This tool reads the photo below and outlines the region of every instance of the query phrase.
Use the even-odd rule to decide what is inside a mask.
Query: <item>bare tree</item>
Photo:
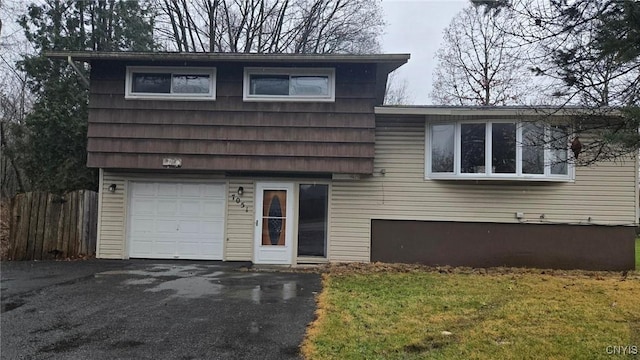
[[[246,52],[269,53],[367,53],[379,50],[378,39],[384,24],[381,16],[380,1],[361,0],[164,0],[154,0],[158,15],[156,19],[156,33],[161,43],[169,50],[188,52]]]
[[[399,79],[395,71],[389,75],[386,85],[385,92],[384,105],[409,105],[412,101],[408,91],[408,81],[405,79]]]
[[[25,191],[26,185],[23,179],[23,172],[20,168],[18,159],[19,155],[16,145],[16,141],[23,129],[23,123],[26,112],[25,109],[28,93],[26,86],[26,79],[17,76],[12,80],[18,80],[10,86],[3,86],[11,91],[0,90],[0,185],[0,189],[2,197],[10,197],[19,192]]]
[[[12,19],[16,19],[23,9],[19,1],[0,0],[0,71],[3,75],[0,79],[0,193],[2,197],[12,197],[15,193],[27,190],[29,185],[25,180],[19,162],[20,152],[15,144],[23,131],[23,122],[26,114],[31,107],[33,97],[27,89],[27,79],[25,74],[16,69],[15,64],[21,53],[29,53],[31,49],[28,43]]]
[[[518,48],[510,36],[495,25],[496,17],[500,17],[500,21],[506,22],[510,17],[506,10],[499,12],[486,12],[481,8],[471,5],[459,13],[444,31],[444,41],[436,56],[438,64],[434,73],[434,82],[431,96],[434,103],[448,105],[507,105],[524,102],[525,86],[529,80]]]

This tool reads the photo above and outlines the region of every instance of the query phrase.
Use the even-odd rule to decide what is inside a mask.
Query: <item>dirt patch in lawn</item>
[[[527,274],[538,275],[579,277],[592,278],[596,279],[610,277],[630,278],[640,279],[640,271],[602,271],[580,270],[566,270],[506,267],[484,268],[456,267],[446,266],[435,267],[417,264],[396,264],[375,262],[373,263],[344,263],[328,264],[309,271],[314,271],[336,275],[364,274],[387,273],[402,273],[423,272],[445,274],[490,275],[523,275]]]

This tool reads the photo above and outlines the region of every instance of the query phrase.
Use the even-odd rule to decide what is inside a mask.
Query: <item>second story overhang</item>
[[[91,64],[104,63],[122,63],[130,65],[163,66],[215,66],[221,64],[233,64],[245,66],[292,67],[298,66],[311,67],[330,67],[350,65],[354,66],[363,65],[361,66],[371,65],[375,67],[375,86],[376,105],[382,105],[386,88],[388,75],[407,62],[410,58],[410,54],[286,54],[244,53],[148,52],[105,52],[83,51],[50,51],[45,54],[48,58],[64,60],[71,62],[86,62]]]
[[[161,170],[166,168],[165,162],[179,159],[181,167],[175,171],[232,171],[251,172],[260,171],[333,174],[338,173],[371,174],[373,170],[375,131],[374,106],[382,104],[388,74],[409,60],[408,54],[287,54],[68,52],[47,52],[49,58],[67,61],[71,63],[86,62],[91,64],[88,136],[88,166],[97,168],[139,170]],[[329,99],[318,100],[306,98],[284,99],[280,97],[257,99],[247,97],[248,71],[257,71],[262,78],[277,78],[290,70],[302,78],[314,71],[326,71],[334,88]],[[172,83],[170,93],[137,95],[131,85],[137,76],[151,82],[154,78]],[[200,77],[207,86],[198,85],[206,96],[173,94],[173,80],[181,81],[188,77]]]

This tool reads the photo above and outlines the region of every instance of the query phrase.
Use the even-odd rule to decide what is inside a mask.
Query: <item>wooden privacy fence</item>
[[[72,258],[95,255],[97,224],[97,193],[89,190],[79,190],[61,195],[38,192],[19,194],[11,200],[10,245],[8,257],[12,260],[38,260]]]

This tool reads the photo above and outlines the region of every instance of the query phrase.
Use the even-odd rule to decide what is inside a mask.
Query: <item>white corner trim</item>
[[[104,172],[103,168],[99,168],[99,174],[98,197],[98,209],[97,216],[98,216],[96,228],[96,247],[95,258],[101,258],[101,251],[100,253],[101,245],[101,239],[102,213],[102,206],[103,202],[102,198],[104,191],[104,182],[103,178],[104,176]]]

